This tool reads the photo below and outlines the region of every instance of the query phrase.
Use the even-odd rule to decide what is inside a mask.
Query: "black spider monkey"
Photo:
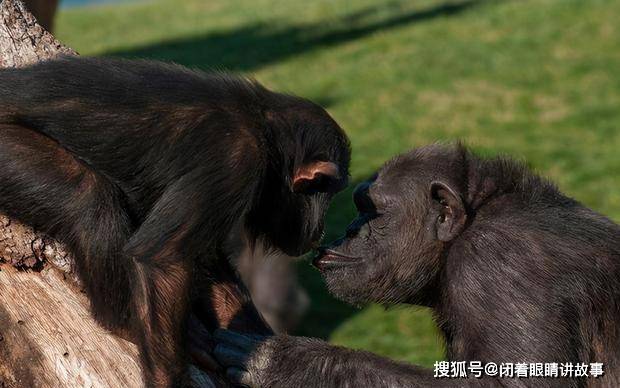
[[[157,62],[110,59],[64,58],[23,69],[0,70],[0,211],[66,243],[77,257],[76,268],[91,303],[94,316],[107,329],[130,333],[140,347],[145,380],[148,386],[164,387],[185,385],[187,354],[184,344],[187,318],[192,310],[204,321],[210,321],[219,307],[205,297],[219,276],[213,265],[222,265],[231,234],[238,233],[251,245],[259,241],[292,256],[308,251],[322,236],[324,213],[333,195],[347,184],[350,153],[348,139],[336,122],[321,107],[301,98],[275,93],[254,82],[220,73],[207,74]]]

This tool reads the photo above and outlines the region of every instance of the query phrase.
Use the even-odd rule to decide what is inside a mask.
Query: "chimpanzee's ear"
[[[314,161],[305,164],[298,168],[295,173],[293,178],[292,187],[293,193],[310,194],[316,192],[324,192],[338,189],[333,186],[341,179],[339,168],[334,162]]]
[[[449,185],[443,182],[433,181],[430,187],[431,200],[440,207],[439,214],[435,222],[435,226],[437,238],[441,241],[447,242],[452,240],[460,234],[464,228],[467,216],[461,196]]]

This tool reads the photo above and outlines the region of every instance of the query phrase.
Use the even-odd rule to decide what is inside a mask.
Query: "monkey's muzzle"
[[[320,270],[332,269],[340,267],[344,267],[356,264],[360,261],[360,257],[354,257],[343,254],[335,250],[327,248],[320,248],[318,254],[313,261],[313,265]]]

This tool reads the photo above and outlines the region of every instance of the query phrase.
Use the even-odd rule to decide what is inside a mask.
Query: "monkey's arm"
[[[360,387],[364,386],[375,387],[427,387],[432,385],[455,386],[469,386],[470,380],[434,380],[432,371],[422,368],[392,361],[364,351],[357,351],[331,345],[319,339],[282,335],[265,337],[261,336],[244,335],[229,331],[219,330],[214,334],[218,343],[214,353],[219,362],[226,367],[228,377],[236,383],[252,387]],[[481,382],[471,381],[472,386],[478,386]]]

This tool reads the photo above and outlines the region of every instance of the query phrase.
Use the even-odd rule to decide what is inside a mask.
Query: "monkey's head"
[[[447,147],[432,145],[399,156],[384,165],[373,177],[359,185],[354,192],[354,201],[359,213],[357,217],[349,226],[344,237],[321,249],[314,263],[321,271],[331,292],[349,303],[358,304],[370,301],[387,304],[397,303],[432,304],[433,289],[442,265],[444,249],[464,230],[467,216],[462,188],[463,173],[466,168],[467,152],[461,147]]]
[[[334,195],[346,187],[348,181],[350,154],[350,145],[345,133],[323,108],[309,101],[295,97],[272,93],[270,97],[269,109],[264,112],[264,117],[269,166],[264,177],[261,197],[250,214],[248,228],[253,235],[261,237],[271,246],[282,251],[291,256],[298,256],[317,247],[323,235],[325,213]]]

